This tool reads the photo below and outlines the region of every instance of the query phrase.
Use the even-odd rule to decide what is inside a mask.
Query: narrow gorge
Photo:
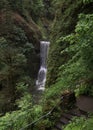
[[[93,33],[93,0],[66,0],[17,0],[2,0],[0,3],[0,130],[93,130],[93,104],[92,106],[93,98]]]

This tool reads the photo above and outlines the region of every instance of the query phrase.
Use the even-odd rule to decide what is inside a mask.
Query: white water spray
[[[47,70],[46,61],[47,59],[49,46],[50,42],[46,41],[41,41],[40,44],[40,52],[41,64],[38,74],[38,79],[37,77],[36,85],[38,88],[38,90],[42,90],[42,92],[45,88],[46,76]]]

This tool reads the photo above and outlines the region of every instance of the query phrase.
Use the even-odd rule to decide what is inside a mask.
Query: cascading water
[[[41,41],[40,44],[40,52],[41,64],[40,69],[38,73],[38,77],[36,83],[37,88],[38,86],[38,90],[44,90],[45,88],[46,76],[47,70],[46,61],[47,59],[49,46],[50,42],[46,41]]]

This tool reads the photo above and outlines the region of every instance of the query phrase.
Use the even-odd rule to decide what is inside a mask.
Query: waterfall
[[[41,60],[40,58],[41,63],[40,68],[38,73],[38,77],[36,83],[37,88],[38,86],[38,90],[44,90],[45,88],[46,77],[47,69],[46,61],[47,59],[49,46],[50,42],[46,41],[40,41],[40,56]]]

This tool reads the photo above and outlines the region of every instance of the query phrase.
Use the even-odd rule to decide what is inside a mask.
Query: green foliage
[[[25,85],[23,82],[19,82],[19,84],[18,82],[16,86],[18,87],[16,87],[18,92],[22,93],[23,94],[27,92],[28,88],[28,84]]]
[[[93,2],[93,0],[84,0],[82,1],[86,4]]]
[[[1,74],[0,79],[1,85],[2,83],[5,87],[6,85],[4,84],[7,84],[8,87],[15,88],[13,87],[17,82],[21,82],[19,80],[23,81],[24,74],[26,78],[27,74],[28,76],[27,71],[25,71],[26,66],[27,68],[27,64],[28,56],[27,58],[28,53],[33,53],[33,49],[34,49],[33,45],[30,43],[29,42],[25,34],[24,30],[23,30],[19,27],[17,27],[13,25],[12,31],[12,35],[10,30],[8,30],[8,33],[4,36],[6,37],[0,37],[0,76]],[[28,81],[26,80],[28,79],[24,80],[24,82]],[[15,42],[12,42],[13,41]],[[29,80],[30,82],[30,79]]]
[[[87,119],[86,119],[82,117],[80,118],[75,118],[70,122],[71,123],[67,125],[64,129],[65,130],[92,130],[93,126],[93,117],[91,117]]]
[[[43,10],[42,9],[44,5],[43,5],[43,1],[42,0],[33,0],[31,1],[31,8],[33,12],[32,13],[33,13],[32,15],[35,14],[37,17],[38,13]],[[39,12],[38,11],[39,11]],[[37,12],[38,12],[38,13]]]
[[[81,6],[82,1],[81,0],[72,2],[71,0],[68,0],[68,2],[65,2],[65,0],[60,0],[56,1],[52,1],[54,4],[55,14],[55,18],[53,23],[51,27],[51,44],[50,46],[51,50],[49,53],[48,64],[48,77],[47,75],[48,79],[47,84],[50,85],[54,84],[59,76],[59,69],[57,69],[69,59],[68,54],[63,54],[63,56],[60,52],[65,49],[68,45],[69,44],[65,42],[61,40],[62,41],[59,41],[60,37],[65,36],[71,33],[74,29],[77,21],[78,11]]]
[[[15,26],[13,28],[13,32],[12,36],[14,39],[17,45],[18,43],[19,45],[19,43],[24,45],[27,41],[27,38],[23,29],[19,27]]]
[[[77,87],[74,92],[75,92],[76,97],[83,94],[87,94],[88,90],[89,92],[89,86],[88,88],[86,84],[85,86],[81,84],[81,86],[77,86]]]
[[[48,104],[53,104],[48,106],[53,106],[56,102],[57,100],[55,99],[59,99],[63,92],[68,90],[73,91],[75,92],[76,96],[81,95],[79,94],[93,95],[93,86],[92,88],[93,81],[93,77],[92,73],[93,69],[93,28],[93,14],[80,14],[79,17],[79,19],[75,28],[73,32],[68,35],[64,36],[64,31],[66,34],[69,29],[65,30],[63,29],[66,27],[64,24],[66,23],[63,21],[64,22],[60,21],[64,25],[60,26],[62,25],[58,26],[59,22],[58,20],[57,23],[53,28],[55,33],[52,32],[52,40],[53,44],[50,46],[51,50],[50,54],[49,52],[48,71],[48,87],[47,85],[48,88],[45,93]],[[81,119],[81,125],[78,125],[73,127],[73,130],[80,130],[80,127],[82,127],[83,119]],[[59,33],[57,32],[59,31],[54,28],[57,28],[58,30],[58,27],[62,28],[63,30]],[[71,126],[70,128],[69,126],[69,130],[72,130]],[[58,33],[59,34],[57,36],[56,33]],[[65,13],[64,11],[63,15]],[[69,23],[71,22],[72,23],[70,20]],[[77,122],[79,122],[78,119]],[[61,33],[61,37],[60,35]]]
[[[73,2],[69,0],[69,2],[61,1],[59,2],[62,3],[57,6],[57,12],[52,28],[53,30],[51,34],[52,39],[51,37],[52,44],[50,47],[49,57],[48,62],[48,74],[47,78],[48,80],[47,87],[45,94],[46,103],[50,105],[47,106],[50,108],[56,104],[57,99],[61,96],[63,91],[70,90],[75,91],[76,95],[85,94],[89,95],[93,95],[93,86],[92,88],[93,80],[93,72],[92,74],[93,68],[93,19],[93,14],[80,14],[79,17],[77,24],[75,22],[74,19],[77,21],[77,15],[79,12],[79,8],[77,8],[81,5],[82,1],[77,1],[78,5],[74,3],[74,4],[71,3]],[[79,130],[84,127],[84,129],[86,129],[86,125],[85,127],[86,122],[87,122],[85,118],[80,118],[82,119],[76,119],[76,121],[72,126],[65,130],[75,130]],[[88,126],[89,124],[91,127],[91,122],[90,124],[88,121],[87,127],[91,129],[91,128],[93,128]],[[58,8],[58,7],[62,6],[61,11],[63,12],[59,12],[60,8]],[[72,8],[68,8],[68,4],[70,7]],[[75,23],[76,24],[76,25],[74,28]],[[60,16],[62,17],[57,17]]]
[[[12,86],[13,88],[15,81],[16,83],[16,76],[20,77],[22,73],[24,73],[23,67],[24,68],[26,64],[26,58],[24,54],[20,52],[17,48],[14,48],[11,44],[7,42],[7,40],[2,37],[1,36],[0,43],[0,82],[2,82],[2,84],[7,84],[7,88],[8,87]]]
[[[59,83],[61,79],[62,83],[62,86],[66,87],[64,88],[74,89],[78,87],[76,86],[86,86],[86,83],[88,87],[92,85],[91,83],[92,77],[92,73],[90,73],[93,69],[93,53],[92,55],[93,49],[92,43],[93,41],[93,36],[92,38],[93,32],[93,26],[92,28],[93,20],[93,15],[86,15],[82,14],[80,15],[79,16],[79,21],[76,27],[75,32],[75,33],[65,37],[61,37],[63,38],[59,39],[65,42],[69,42],[69,46],[61,52],[61,54],[65,54],[67,53],[69,57],[70,57],[68,61],[59,68],[60,70],[59,77],[60,75],[59,81]]]
[[[43,8],[44,10],[43,6],[44,8],[43,1],[44,0],[15,0],[17,1],[13,0],[4,0],[0,2],[0,9],[4,9],[4,8],[8,10],[18,11],[16,12],[18,12],[26,18],[27,16],[27,14],[31,14],[32,18],[33,16],[33,19],[37,20],[35,19],[39,19],[35,17],[37,16],[37,17],[43,14]]]
[[[7,104],[8,104],[5,100],[9,100],[9,106],[13,111],[11,103],[12,105],[15,101],[15,99],[20,97],[25,88],[21,86],[19,90],[16,90],[16,84],[20,84],[21,81],[24,84],[28,84],[28,91],[30,85],[32,88],[35,82],[33,78],[37,75],[36,74],[38,68],[38,64],[36,60],[38,59],[35,50],[34,45],[33,47],[32,42],[37,41],[37,38],[35,39],[36,36],[32,36],[37,33],[35,32],[38,30],[34,30],[32,26],[34,25],[31,20],[32,25],[31,26],[30,28],[30,24],[31,23],[27,24],[28,20],[25,18],[29,16],[30,18],[29,23],[31,19],[31,16],[29,15],[30,12],[25,6],[32,5],[31,2],[30,0],[2,0],[4,1],[0,1],[0,7],[1,11],[0,16],[1,16],[0,33],[0,86],[1,90],[0,92],[3,97],[1,96],[0,101],[0,112],[4,112],[8,110],[6,108],[5,106],[5,111],[2,110],[4,110],[3,107]],[[20,19],[17,17],[16,16],[17,13],[22,19]],[[29,30],[31,33],[31,37],[28,36]],[[30,29],[26,29],[25,23],[28,27]],[[33,67],[35,64],[35,68],[33,71]],[[6,96],[10,99],[5,99],[6,97]],[[27,3],[29,3],[30,1],[30,4]],[[33,5],[36,6],[38,5]],[[31,71],[28,70],[30,69]]]
[[[26,90],[26,86],[22,84],[17,87],[19,91],[19,87],[20,88],[23,90],[24,88],[24,92],[23,97],[22,95],[21,99],[17,100],[16,103],[17,104],[19,109],[15,111],[9,112],[11,113],[6,113],[4,116],[0,117],[0,130],[7,130],[5,129],[10,130],[10,129],[17,130],[18,130],[25,127],[25,126],[34,121],[38,119],[42,114],[42,107],[39,105],[34,105],[33,107],[32,102],[32,100],[31,95],[27,92],[25,90]]]

